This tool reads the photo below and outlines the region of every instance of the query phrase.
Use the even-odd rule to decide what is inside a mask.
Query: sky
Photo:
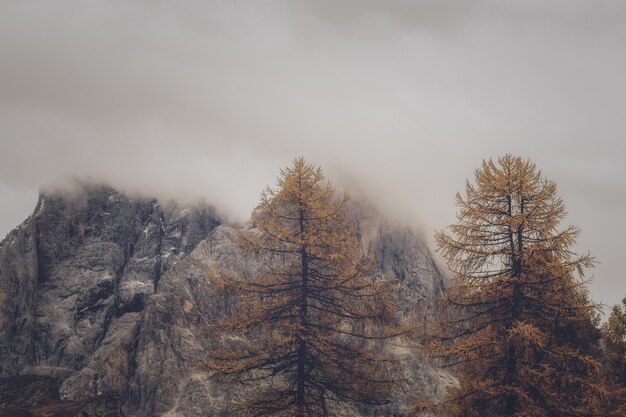
[[[432,243],[431,234],[455,221],[454,197],[482,160],[509,153],[533,160],[546,177],[556,182],[569,213],[564,222],[581,228],[577,250],[594,254],[599,262],[590,291],[595,299],[611,306],[626,295],[626,280],[622,266],[626,221],[626,3],[622,0],[504,0],[183,1],[18,1],[0,0],[0,231],[2,237],[32,212],[39,190],[85,181],[105,182],[126,191],[186,200],[205,199],[231,221],[245,222],[266,185],[274,185],[280,169],[299,156],[321,166],[332,184],[374,202],[388,218],[421,231]]]

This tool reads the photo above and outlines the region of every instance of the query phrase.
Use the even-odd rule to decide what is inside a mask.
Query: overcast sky
[[[623,273],[626,189],[626,2],[622,0],[346,1],[53,1],[0,1],[0,236],[7,233],[33,210],[39,187],[62,185],[75,178],[104,181],[127,190],[183,198],[203,198],[238,222],[246,219],[267,184],[274,184],[280,168],[299,155],[323,167],[330,180],[373,199],[390,217],[420,229],[427,235],[455,221],[454,196],[483,158],[496,157],[507,152],[532,159],[549,179],[556,181],[569,212],[567,222],[581,227],[580,251],[590,250],[600,262],[591,289],[595,299],[614,305],[626,294],[626,277]]]

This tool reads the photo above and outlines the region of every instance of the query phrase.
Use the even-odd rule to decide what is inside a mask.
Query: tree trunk
[[[305,399],[306,365],[307,346],[303,336],[304,330],[308,328],[307,306],[308,302],[308,260],[306,243],[304,243],[300,249],[301,271],[301,287],[300,316],[299,318],[301,327],[297,341],[298,347],[297,378],[296,404],[298,412],[297,417],[304,417]],[[304,236],[305,227],[304,216],[304,211],[300,203],[300,235]]]

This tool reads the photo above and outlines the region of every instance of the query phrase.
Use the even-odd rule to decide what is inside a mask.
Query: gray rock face
[[[0,243],[0,377],[35,375],[55,378],[60,399],[78,401],[113,393],[119,398],[120,414],[131,416],[228,416],[230,400],[238,395],[237,389],[209,378],[200,365],[208,356],[216,341],[207,328],[209,323],[229,308],[228,301],[215,295],[208,274],[216,269],[242,275],[253,273],[258,264],[243,255],[234,240],[236,229],[219,223],[212,209],[206,206],[180,207],[173,203],[162,204],[155,200],[131,199],[107,187],[89,188],[72,197],[42,194],[34,213]],[[409,231],[389,227],[372,211],[364,213],[362,206],[359,210],[361,236],[364,252],[377,255],[379,273],[397,284],[399,304],[409,312],[417,302],[427,308],[444,287],[443,277],[422,241]],[[398,352],[407,356],[406,374],[429,395],[436,395],[446,377],[412,351]],[[398,404],[408,401],[405,396],[398,399]],[[396,406],[388,415],[398,412]]]
[[[120,392],[126,402],[129,380],[136,370],[134,359],[145,302],[157,291],[161,276],[170,268],[189,254],[210,232],[218,223],[210,207],[179,208],[173,203],[161,204],[155,200],[130,199],[107,187],[86,189],[76,196],[42,195],[33,214],[7,236],[0,246],[0,376],[15,376],[25,374],[53,376],[61,382],[60,393],[63,399],[80,399],[108,392]]]

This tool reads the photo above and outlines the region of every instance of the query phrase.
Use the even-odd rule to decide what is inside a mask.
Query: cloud
[[[427,234],[454,221],[453,195],[483,158],[511,152],[529,157],[560,185],[572,217],[583,230],[580,244],[597,252],[603,262],[596,275],[615,277],[600,289],[602,298],[615,302],[622,294],[608,295],[610,285],[620,286],[617,258],[602,259],[617,242],[609,236],[626,234],[626,222],[619,220],[624,205],[626,140],[626,57],[622,52],[626,31],[626,6],[621,0],[525,1],[301,1],[190,1],[173,3],[162,1],[63,1],[51,2],[3,2],[0,6],[0,185],[14,190],[30,190],[82,177],[96,178],[126,189],[181,198],[205,198],[238,220],[246,219],[265,185],[273,185],[279,169],[299,155],[323,166],[330,180],[376,199],[378,206],[399,221],[420,226]],[[597,222],[594,213],[616,218],[612,225]],[[3,213],[11,211],[9,200],[0,207]]]

